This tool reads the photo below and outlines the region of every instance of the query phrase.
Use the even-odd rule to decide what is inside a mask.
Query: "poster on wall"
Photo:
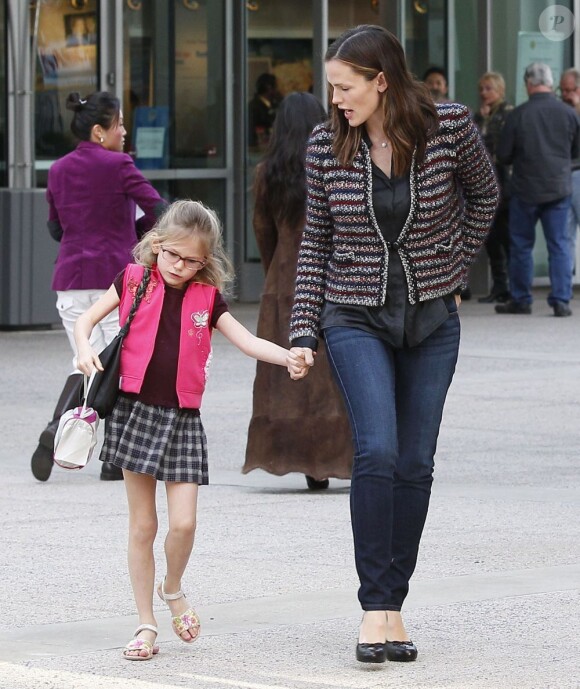
[[[551,40],[539,32],[518,32],[518,45],[516,69],[516,106],[528,100],[528,96],[523,78],[526,67],[533,62],[540,62],[548,65],[553,72],[554,84],[558,84],[564,65],[564,42]]]
[[[92,89],[96,83],[98,24],[97,11],[64,12],[58,7],[44,6],[40,18],[37,40],[37,52],[43,83],[47,87],[72,85]]]

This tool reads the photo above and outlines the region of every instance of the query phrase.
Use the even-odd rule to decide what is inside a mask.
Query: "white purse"
[[[81,469],[89,462],[97,441],[97,430],[99,422],[98,414],[86,404],[88,390],[93,379],[94,372],[88,384],[85,376],[84,380],[84,404],[66,412],[61,416],[55,438],[53,460],[59,466],[66,469]]]

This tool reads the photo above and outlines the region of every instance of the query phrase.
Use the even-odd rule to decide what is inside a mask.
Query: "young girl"
[[[200,203],[188,200],[174,202],[134,249],[135,264],[129,264],[106,293],[77,320],[74,331],[78,352],[78,367],[85,375],[103,367],[89,341],[92,328],[118,305],[122,324],[126,319],[147,268],[151,276],[123,346],[120,374],[120,395],[110,418],[100,459],[123,469],[129,509],[128,564],[140,625],[122,653],[127,660],[149,660],[159,649],[155,642],[157,630],[153,606],[155,570],[153,546],[158,524],[155,500],[157,479],[165,482],[168,506],[169,530],[165,540],[166,574],[156,590],[171,610],[173,630],[182,641],[192,643],[200,633],[200,622],[181,589],[181,580],[193,546],[195,528],[198,485],[208,483],[206,439],[199,413],[211,352],[211,332],[214,327],[244,353],[257,359],[287,367],[292,378],[298,379],[307,374],[304,358],[252,334],[231,315],[221,293],[231,276],[230,264],[223,250],[220,225],[215,214]]]

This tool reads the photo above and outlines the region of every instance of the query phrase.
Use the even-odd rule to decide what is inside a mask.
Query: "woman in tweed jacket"
[[[410,661],[418,654],[403,625],[401,610],[415,565],[430,496],[436,443],[446,395],[455,369],[460,335],[458,305],[469,267],[486,238],[498,200],[498,191],[491,163],[466,107],[453,103],[434,105],[424,85],[414,80],[408,70],[401,45],[393,34],[378,26],[362,25],[346,31],[331,45],[326,54],[326,73],[332,100],[331,120],[314,130],[307,149],[307,218],[299,255],[290,337],[293,347],[307,347],[307,361],[311,364],[319,335],[324,337],[329,360],[348,409],[355,452],[351,489],[351,512],[360,602],[364,612],[355,655],[360,662]]]

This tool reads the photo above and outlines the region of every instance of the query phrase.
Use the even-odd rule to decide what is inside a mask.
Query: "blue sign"
[[[135,160],[136,166],[141,169],[164,169],[168,167],[168,152],[169,110],[168,106],[150,107],[139,106],[135,108],[132,146],[136,153]]]

